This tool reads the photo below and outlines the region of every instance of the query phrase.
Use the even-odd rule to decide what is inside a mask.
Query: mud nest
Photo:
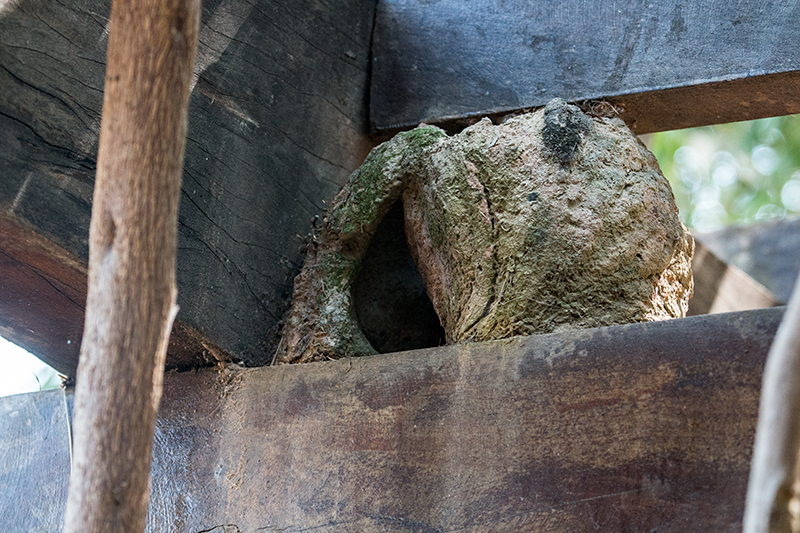
[[[678,317],[684,317],[692,290],[691,260],[695,244],[681,221],[671,190],[654,157],[620,119],[587,117],[576,107],[556,99],[538,112],[517,116],[498,126],[485,119],[453,136],[428,125],[398,135],[374,149],[335,198],[313,240],[301,272],[295,280],[293,300],[276,358],[277,363],[303,362],[376,353],[363,334],[354,310],[352,289],[370,239],[390,208],[401,198],[408,245],[449,344]]]

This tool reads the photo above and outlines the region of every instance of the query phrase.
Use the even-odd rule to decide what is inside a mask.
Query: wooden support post
[[[103,112],[90,234],[89,282],[87,310],[75,401],[74,454],[66,515],[66,533],[133,532],[144,531],[148,499],[152,441],[157,410],[160,399],[167,342],[177,308],[175,276],[177,212],[186,135],[188,99],[199,24],[200,0],[114,0],[111,15]]]
[[[800,283],[796,283],[792,297],[769,354],[764,373],[758,423],[744,519],[744,533],[790,533],[792,529],[789,502],[795,495],[793,489],[800,439]]]

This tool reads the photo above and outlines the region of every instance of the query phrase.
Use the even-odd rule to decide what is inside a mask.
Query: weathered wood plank
[[[83,327],[86,295],[87,273],[85,263],[29,228],[22,227],[15,218],[0,212],[0,335],[39,356],[58,371],[73,377],[76,367]]]
[[[239,360],[255,365],[270,362],[280,321],[288,303],[292,282],[302,260],[300,248],[313,220],[372,146],[367,131],[367,80],[374,0],[338,0],[333,3],[225,0],[204,1],[195,85],[190,105],[189,131],[181,202],[178,265],[180,321]],[[5,170],[0,185],[0,210],[82,261],[87,258],[87,242],[103,86],[108,0],[86,0],[77,4],[34,0],[9,3],[0,16],[0,156]],[[32,298],[37,286],[20,286],[16,297]]]
[[[772,292],[737,267],[726,263],[699,241],[696,240],[692,266],[694,293],[689,303],[687,315],[696,315],[729,312],[770,307],[782,304]]]
[[[507,532],[616,531],[740,531],[763,364],[783,310],[775,308],[449,347],[325,363],[252,369],[209,369],[168,375],[155,439],[149,531],[428,531]],[[6,530],[26,530],[24,522],[7,524]],[[58,499],[45,512],[58,514]]]
[[[82,334],[86,301],[87,271],[85,262],[21,223],[15,216],[0,212],[0,335],[33,353],[64,375],[75,377]],[[230,356],[194,329],[177,320],[174,325],[168,348],[166,367],[170,369],[184,369],[230,360]]]
[[[493,115],[544,104],[553,97],[582,101],[606,98],[620,108],[622,118],[638,133],[642,133],[800,112],[800,51],[789,43],[800,41],[800,2],[739,0],[735,2],[670,0],[656,3],[628,0],[613,2],[573,0],[558,3],[496,0],[423,2],[408,0],[381,0],[377,9],[371,99],[371,123],[379,132],[411,127],[422,121],[438,123],[465,117]]]
[[[696,235],[696,239],[725,262],[740,268],[776,295],[779,304],[787,304],[800,272],[800,216],[745,225],[733,226],[713,232]]]
[[[733,531],[739,529],[756,418],[762,364],[782,311],[768,310],[592,330],[359,359],[306,367],[270,368],[213,376],[206,374],[175,376],[166,391],[159,446],[172,452],[171,463],[186,465],[182,475],[173,475],[162,490],[185,495],[185,500],[159,500],[166,506],[155,514],[182,518],[189,532],[233,523],[243,532],[263,527],[293,531],[523,531]],[[188,434],[203,442],[203,447],[185,445]],[[203,393],[216,387],[216,399]]]
[[[72,408],[72,395],[61,390],[41,392],[0,398],[0,530],[15,533],[50,533],[62,531],[70,467],[70,431],[67,417]]]

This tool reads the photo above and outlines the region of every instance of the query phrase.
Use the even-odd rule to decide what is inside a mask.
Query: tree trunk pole
[[[788,306],[769,353],[764,373],[756,438],[749,481],[744,521],[744,533],[788,533],[792,532],[789,502],[794,495],[793,488],[800,444],[800,279],[796,284]]]
[[[199,24],[200,0],[112,0],[104,99],[90,236],[89,281],[86,316],[75,399],[74,450],[65,524],[65,533],[144,532],[148,502],[152,441],[161,392],[167,343],[177,309],[175,281],[177,218],[186,131],[188,99]]]

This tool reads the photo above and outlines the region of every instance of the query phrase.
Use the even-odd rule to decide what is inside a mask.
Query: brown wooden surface
[[[0,335],[35,354],[64,375],[75,376],[83,328],[87,283],[87,270],[85,262],[25,225],[12,214],[0,213]],[[174,326],[168,349],[167,368],[183,368],[201,366],[221,360],[229,360],[229,355],[194,329],[177,320]]]
[[[11,215],[0,213],[0,335],[37,355],[60,372],[73,376],[76,369],[83,327],[86,294],[87,272],[86,263],[20,223]]]
[[[770,74],[744,75],[735,79],[722,79],[707,83],[705,78],[686,86],[666,88],[658,90],[633,91],[628,94],[609,96],[606,100],[616,107],[620,117],[638,134],[749,120],[800,113],[800,70]],[[721,46],[725,46],[724,39]]]
[[[785,305],[788,301],[800,272],[800,217],[788,217],[784,219],[764,221],[746,225],[732,226],[713,232],[695,235],[697,241],[701,243],[727,264],[734,265],[755,279],[776,296],[779,303]]]
[[[692,272],[694,284],[694,293],[690,299],[687,315],[696,315],[739,311],[769,307],[781,304],[775,295],[745,272],[735,266],[727,264],[701,242],[696,240],[692,266]]]
[[[244,369],[209,369],[168,375],[155,438],[149,531],[240,533],[262,531],[370,532],[375,531],[559,532],[576,531],[740,532],[763,362],[783,309],[760,310],[582,331],[306,365]],[[31,469],[51,468],[45,463],[10,466],[0,464],[0,486],[23,482]],[[23,515],[12,515],[17,522],[3,524],[6,531],[28,531]],[[64,446],[63,438],[55,438],[50,446]],[[45,512],[60,513],[57,503]]]

